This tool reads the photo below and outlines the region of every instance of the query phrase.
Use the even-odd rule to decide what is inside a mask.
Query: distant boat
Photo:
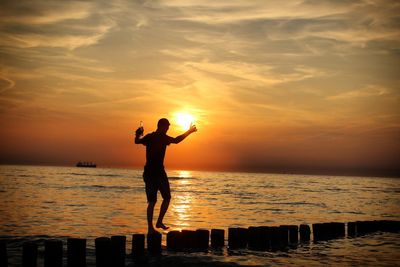
[[[94,163],[90,162],[83,162],[79,161],[76,165],[76,167],[84,167],[95,168],[98,166]]]

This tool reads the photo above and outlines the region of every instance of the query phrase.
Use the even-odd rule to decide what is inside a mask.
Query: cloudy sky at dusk
[[[205,0],[131,1],[105,1],[0,1],[0,164],[46,164],[73,165],[77,160],[95,161],[101,166],[139,167],[144,164],[144,147],[133,144],[133,132],[143,120],[146,132],[154,131],[158,118],[167,117],[171,120],[170,136],[182,133],[174,118],[177,111],[193,115],[199,131],[180,144],[169,146],[166,164],[169,169],[231,170],[309,172],[400,173],[400,3],[395,1],[362,0],[224,1]]]

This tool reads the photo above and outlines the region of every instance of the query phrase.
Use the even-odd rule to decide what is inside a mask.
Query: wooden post
[[[360,236],[367,234],[371,232],[370,230],[369,223],[370,225],[369,221],[356,221],[356,223],[357,235]]]
[[[297,244],[299,239],[299,227],[296,225],[289,225],[289,243],[293,244]]]
[[[356,223],[354,222],[348,222],[347,225],[347,233],[348,237],[352,237],[356,236]]]
[[[326,233],[326,228],[324,224],[320,223],[314,223],[316,224],[312,224],[312,225],[314,240],[315,241],[327,240],[328,239]]]
[[[249,249],[255,250],[264,251],[270,248],[270,235],[269,227],[263,226],[259,227],[249,227],[248,230],[248,245]]]
[[[224,238],[225,230],[221,229],[212,229],[211,232],[211,246],[214,248],[223,247],[224,245]]]
[[[197,246],[196,241],[196,232],[192,230],[183,230],[181,231],[181,235],[182,245],[184,250],[188,250],[195,249]]]
[[[169,250],[176,251],[180,251],[184,248],[183,247],[182,241],[183,243],[182,237],[182,233],[179,231],[169,231],[167,235],[167,249]]]
[[[330,236],[333,238],[340,238],[345,237],[345,223],[337,222],[333,222],[329,224],[330,226],[330,232],[331,230]]]
[[[112,266],[111,263],[111,239],[107,237],[100,237],[95,239],[95,245],[96,263],[96,267],[107,267]]]
[[[125,267],[126,246],[126,236],[112,236],[111,239],[111,254],[112,262],[113,266],[118,267]]]
[[[143,234],[133,234],[132,237],[132,256],[133,260],[138,261],[142,260],[144,257],[144,253],[145,235]]]
[[[271,235],[270,234],[271,242],[271,249],[274,250],[282,250],[286,248],[288,246],[289,232],[288,228],[286,226],[282,226],[276,227],[270,227],[270,231]]]
[[[195,233],[196,233],[196,248],[201,250],[204,251],[208,250],[209,246],[209,237],[210,235],[209,230],[203,229],[197,229]]]
[[[8,265],[8,259],[7,250],[7,246],[5,242],[0,242],[0,266],[2,266],[7,267]]]
[[[310,241],[310,237],[311,231],[309,225],[303,224],[301,225],[300,226],[300,241],[303,242],[308,242]]]
[[[152,255],[160,255],[161,253],[161,247],[162,235],[159,233],[154,233],[152,234],[148,234],[147,237],[147,246],[148,252]]]
[[[248,229],[244,228],[229,228],[228,231],[228,243],[229,249],[235,249],[246,248],[248,240]]]
[[[297,225],[282,225],[280,226],[286,229],[287,229],[288,233],[288,239],[290,244],[294,244],[298,243],[298,235],[299,229]]]
[[[63,263],[62,259],[63,255],[63,244],[61,240],[46,240],[45,243],[44,265],[46,267],[62,267],[62,263]]]
[[[391,232],[395,233],[400,231],[400,221],[386,220],[382,220],[380,224],[381,224],[381,231],[387,232]]]
[[[23,244],[22,264],[23,267],[36,267],[37,265],[38,246],[36,243],[30,242],[26,242],[24,243]]]
[[[67,241],[67,266],[70,267],[85,267],[86,265],[86,239],[74,238],[68,238]]]

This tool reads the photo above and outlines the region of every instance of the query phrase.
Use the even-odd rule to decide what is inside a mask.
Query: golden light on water
[[[190,189],[192,185],[191,179],[186,179],[192,177],[192,173],[189,171],[182,170],[177,172],[177,175],[179,178],[174,186],[177,188],[186,188],[185,192],[181,195],[175,197],[172,203],[172,211],[175,215],[174,220],[175,220],[174,224],[179,225],[179,230],[182,230],[182,228],[186,228],[190,226],[191,217],[190,212],[193,204],[194,198],[192,194]]]
[[[178,171],[178,176],[181,178],[190,178],[192,176],[190,171]]]
[[[174,123],[181,127],[182,130],[187,131],[190,127],[191,124],[194,124],[195,119],[194,118],[191,114],[184,112],[179,112],[174,114]]]

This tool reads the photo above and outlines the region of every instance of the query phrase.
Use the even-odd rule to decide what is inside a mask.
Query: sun
[[[187,113],[179,112],[180,113],[175,113],[174,119],[176,124],[180,126],[183,130],[187,131],[190,127],[191,124],[194,123],[194,117],[191,115]]]

